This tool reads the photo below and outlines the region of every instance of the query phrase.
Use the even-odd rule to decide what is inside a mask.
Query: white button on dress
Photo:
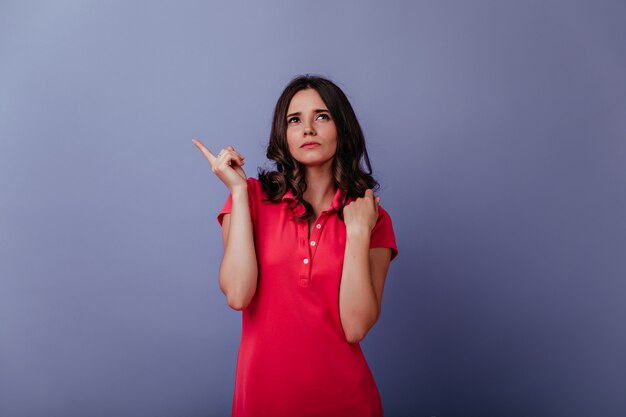
[[[311,246],[315,246],[316,242],[315,241],[311,241],[310,244]]]
[[[321,227],[321,224],[317,224],[316,227],[318,229],[322,228]]]
[[[308,264],[309,263],[309,259],[308,258],[304,258],[303,262],[304,264]]]

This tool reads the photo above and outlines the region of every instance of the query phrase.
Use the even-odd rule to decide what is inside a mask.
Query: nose
[[[316,133],[310,125],[308,125],[304,127],[304,135],[307,136],[316,135]]]

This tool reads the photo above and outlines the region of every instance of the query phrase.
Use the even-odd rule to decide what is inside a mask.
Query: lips
[[[320,145],[319,143],[315,142],[305,142],[302,146],[301,144],[301,148],[312,148]]]

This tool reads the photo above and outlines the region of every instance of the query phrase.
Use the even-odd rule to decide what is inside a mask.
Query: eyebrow
[[[314,113],[321,113],[326,112],[330,113],[328,109],[316,109],[315,108]],[[296,113],[291,113],[286,116],[288,118],[294,116],[298,116],[302,113],[300,112],[294,112]]]

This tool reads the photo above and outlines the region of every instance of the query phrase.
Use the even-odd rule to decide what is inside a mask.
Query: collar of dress
[[[331,209],[338,211],[341,203],[345,194],[343,190],[338,188],[335,194],[331,203]],[[283,203],[287,200],[296,200],[291,190],[287,190],[282,199]],[[304,206],[300,203],[296,209],[296,214],[298,215],[304,212]],[[355,199],[348,198],[346,204],[346,205]]]

